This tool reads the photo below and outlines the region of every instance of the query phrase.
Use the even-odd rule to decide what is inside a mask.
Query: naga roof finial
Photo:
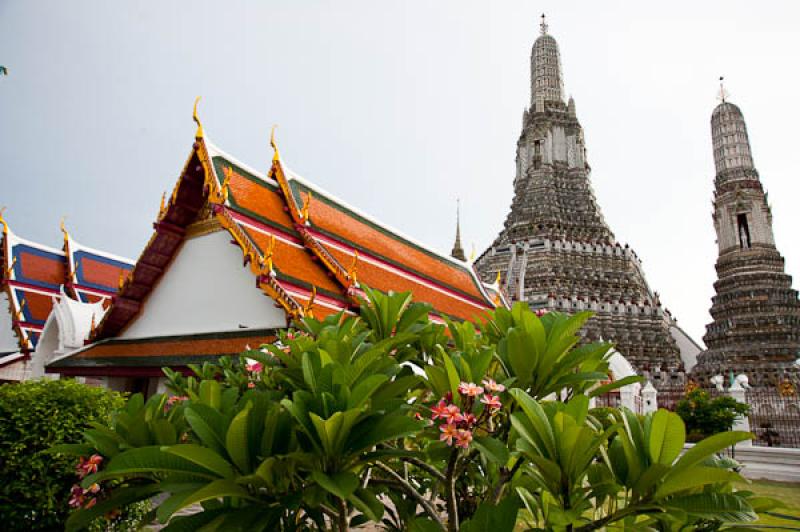
[[[542,35],[546,35],[547,34],[548,26],[546,22],[546,17],[544,13],[541,16],[540,30]]]
[[[725,90],[723,82],[724,80],[724,76],[720,76],[719,80],[720,82],[720,86],[718,94],[718,99],[722,102],[720,103],[725,103],[726,99],[729,95],[729,93]]]
[[[60,229],[63,235],[64,240],[67,241],[69,238],[69,234],[66,228],[65,223],[66,216],[62,216],[60,223]]]
[[[8,225],[4,218],[3,219],[3,214],[7,207],[3,206],[0,210],[0,225],[2,225],[4,235],[7,234],[8,230]]]
[[[194,103],[193,112],[193,119],[197,126],[197,130],[195,136],[198,140],[204,138],[204,133],[202,125],[197,112],[198,104],[201,98],[200,96],[197,96]]]
[[[270,145],[274,151],[273,161],[277,161],[280,159],[280,155],[278,147],[275,138],[275,132],[278,126],[277,124],[272,126],[270,136]]]

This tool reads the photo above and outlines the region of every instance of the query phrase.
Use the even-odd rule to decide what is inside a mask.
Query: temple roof
[[[60,250],[18,237],[10,228],[0,213],[0,224],[2,228],[2,242],[0,246],[0,289],[6,294],[12,326],[22,353],[28,353],[34,349],[53,306],[54,298],[60,297],[63,286],[86,302],[107,301],[116,291],[119,277],[133,267],[130,260],[77,244],[64,230],[64,249]]]
[[[276,304],[286,312],[287,321],[310,315],[319,318],[341,311],[354,312],[363,296],[362,284],[384,291],[412,291],[415,300],[431,303],[434,317],[445,316],[459,320],[473,320],[502,301],[502,297],[489,293],[470,266],[438,253],[384,225],[299,176],[287,167],[276,150],[270,171],[264,174],[239,161],[209,141],[200,127],[198,133],[183,170],[168,201],[163,202],[154,233],[93,337],[96,342],[116,338],[144,309],[146,300],[178,252],[184,239],[192,233],[226,230],[241,251],[243,264],[254,274],[256,287],[274,301],[265,300],[265,305]]]

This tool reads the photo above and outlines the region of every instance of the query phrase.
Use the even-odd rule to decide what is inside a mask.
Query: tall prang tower
[[[746,374],[751,385],[764,387],[777,385],[787,378],[796,382],[800,372],[795,362],[800,355],[800,304],[797,291],[792,288],[792,279],[784,271],[784,260],[775,245],[772,227],[772,213],[758,173],[754,166],[745,120],[739,107],[727,101],[725,93],[721,86],[720,103],[714,110],[711,119],[714,160],[716,169],[713,220],[718,242],[717,279],[710,313],[713,320],[707,327],[704,340],[708,349],[698,357],[698,363],[692,374],[705,383],[713,375]]]
[[[531,58],[531,103],[523,114],[522,130],[517,145],[514,197],[504,227],[494,242],[475,262],[483,281],[492,282],[500,272],[501,284],[512,300],[526,300],[532,308],[570,312],[590,310],[596,314],[582,331],[587,339],[613,341],[618,351],[630,361],[638,371],[652,375],[656,387],[682,386],[682,361],[673,334],[682,334],[645,280],[640,260],[630,247],[619,244],[603,218],[591,187],[583,130],[577,118],[575,102],[571,97],[565,104],[560,56],[557,42],[548,32],[543,15],[540,35],[534,43]]]

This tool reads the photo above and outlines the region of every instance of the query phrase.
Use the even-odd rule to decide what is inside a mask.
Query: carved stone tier
[[[713,219],[717,237],[719,255],[716,265],[718,279],[714,284],[715,291],[710,312],[713,322],[708,324],[704,338],[708,350],[700,355],[692,375],[705,386],[713,375],[747,374],[750,386],[773,387],[787,379],[798,381],[800,370],[795,362],[800,354],[800,304],[797,291],[792,288],[792,278],[784,272],[784,260],[776,248],[772,228],[772,214],[757,171],[754,167],[744,117],[737,106],[723,101],[712,114],[712,132],[716,169]]]
[[[535,42],[532,54],[532,106],[523,113],[522,131],[517,144],[517,170],[514,182],[514,198],[503,229],[490,247],[476,260],[476,267],[485,281],[491,282],[500,271],[502,286],[513,300],[526,300],[532,308],[573,312],[589,309],[596,313],[582,332],[587,340],[605,340],[614,342],[618,350],[641,372],[660,370],[680,371],[681,363],[678,347],[670,333],[671,319],[647,284],[638,258],[630,247],[620,245],[605,222],[592,189],[582,127],[577,119],[574,99],[564,104],[559,56],[556,40],[544,33]]]

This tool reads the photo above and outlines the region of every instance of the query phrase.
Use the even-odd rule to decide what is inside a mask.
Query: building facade
[[[517,144],[513,202],[503,228],[493,243],[475,262],[484,281],[495,279],[499,272],[502,286],[512,300],[527,301],[532,308],[570,312],[589,310],[596,313],[583,332],[588,340],[608,340],[640,371],[650,375],[657,387],[682,386],[683,365],[679,343],[696,354],[699,349],[676,325],[646,281],[640,260],[630,247],[619,243],[605,221],[593,193],[583,131],[577,116],[574,98],[565,101],[559,47],[542,20],[541,34],[534,43],[531,58],[531,102],[523,114],[522,130]]]
[[[713,320],[707,327],[704,339],[707,349],[699,358],[693,374],[703,382],[716,375],[747,374],[751,386],[775,386],[786,379],[797,380],[799,367],[794,363],[800,356],[800,304],[797,291],[792,288],[792,279],[784,271],[784,260],[776,247],[772,227],[772,212],[758,172],[754,165],[745,120],[739,107],[725,100],[723,91],[722,103],[714,109],[711,119],[711,127],[716,174],[715,181],[713,222],[717,236],[718,258],[716,263],[717,279],[710,312]]]

